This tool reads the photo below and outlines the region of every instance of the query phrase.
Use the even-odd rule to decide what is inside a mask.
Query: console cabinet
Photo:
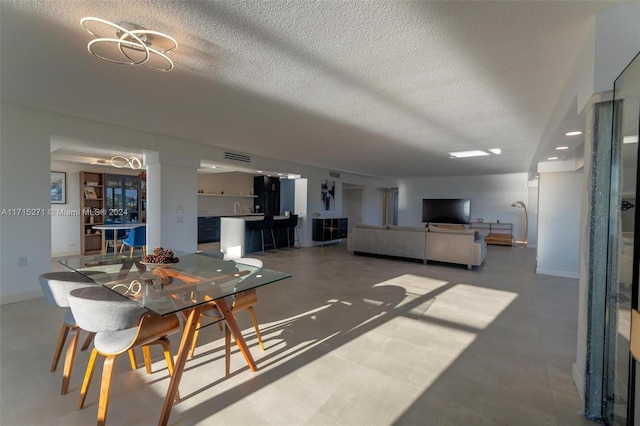
[[[472,222],[469,226],[473,229],[489,231],[485,238],[486,244],[513,246],[513,224],[500,222]]]
[[[320,219],[314,218],[312,221],[312,240],[322,242],[330,241],[349,237],[348,236],[348,218],[332,218]]]

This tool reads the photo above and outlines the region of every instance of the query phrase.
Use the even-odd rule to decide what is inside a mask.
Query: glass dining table
[[[167,424],[198,322],[204,308],[214,302],[223,316],[239,348],[251,370],[258,370],[239,328],[226,297],[245,291],[273,283],[291,277],[291,274],[243,264],[241,258],[236,261],[218,259],[198,254],[182,252],[174,250],[174,254],[180,261],[170,264],[148,264],[143,262],[143,254],[136,252],[131,256],[115,253],[87,256],[71,257],[59,260],[61,264],[120,294],[125,297],[138,303],[158,315],[166,315],[182,312],[186,318],[182,335],[175,362],[175,371],[171,378],[158,425]]]

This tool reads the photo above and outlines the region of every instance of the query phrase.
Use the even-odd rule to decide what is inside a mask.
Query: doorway
[[[382,225],[398,225],[398,188],[384,188],[383,191],[383,199],[382,197],[383,205],[382,210],[383,214],[382,221]]]
[[[364,187],[354,184],[342,183],[342,216],[349,218],[348,223],[348,233],[350,233],[353,225],[359,222],[363,222]]]

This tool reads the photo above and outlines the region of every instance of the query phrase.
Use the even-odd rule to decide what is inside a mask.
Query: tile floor
[[[183,400],[174,406],[169,424],[188,425],[593,425],[580,416],[581,404],[570,374],[576,346],[578,284],[576,280],[534,274],[535,250],[490,245],[484,266],[472,271],[454,265],[417,263],[349,255],[344,244],[296,250],[284,250],[260,256],[266,267],[293,273],[293,278],[259,289],[256,311],[267,350],[259,352],[247,312],[238,316],[260,371],[251,373],[234,346],[231,377],[224,378],[223,335],[215,326],[203,330],[194,360],[189,360],[179,389]],[[1,340],[0,425],[86,425],[95,423],[101,366],[100,362],[83,410],[76,410],[77,398],[89,351],[78,353],[69,394],[60,396],[61,372],[49,373],[51,358],[64,313],[39,299],[2,306],[0,310]],[[126,358],[118,361],[111,391],[108,421],[111,425],[156,425],[168,381],[166,367],[159,352],[154,348],[154,373],[147,376],[142,369],[132,371]],[[177,349],[178,334],[171,337]]]

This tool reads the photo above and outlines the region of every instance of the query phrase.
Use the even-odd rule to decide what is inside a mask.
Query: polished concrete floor
[[[169,424],[182,425],[580,425],[594,424],[580,416],[581,403],[571,377],[571,365],[575,362],[578,280],[536,275],[534,249],[490,246],[484,265],[472,271],[457,265],[416,263],[350,255],[343,244],[261,254],[265,267],[290,272],[294,277],[259,289],[256,310],[266,349],[260,352],[246,311],[237,315],[260,371],[251,373],[234,345],[231,377],[224,377],[223,334],[216,326],[203,329],[195,358],[188,362],[180,387],[181,400],[173,409]],[[89,353],[79,352],[68,395],[60,395],[61,371],[48,372],[63,312],[41,299],[1,306],[1,391],[0,425],[87,425],[95,422],[100,381],[100,361],[84,409],[76,410],[79,389]],[[158,350],[154,348],[154,374],[146,375],[143,369],[132,371],[125,356],[118,361],[110,396],[108,423],[114,425],[156,425],[168,381],[166,367]],[[179,336],[173,335],[174,352]]]

